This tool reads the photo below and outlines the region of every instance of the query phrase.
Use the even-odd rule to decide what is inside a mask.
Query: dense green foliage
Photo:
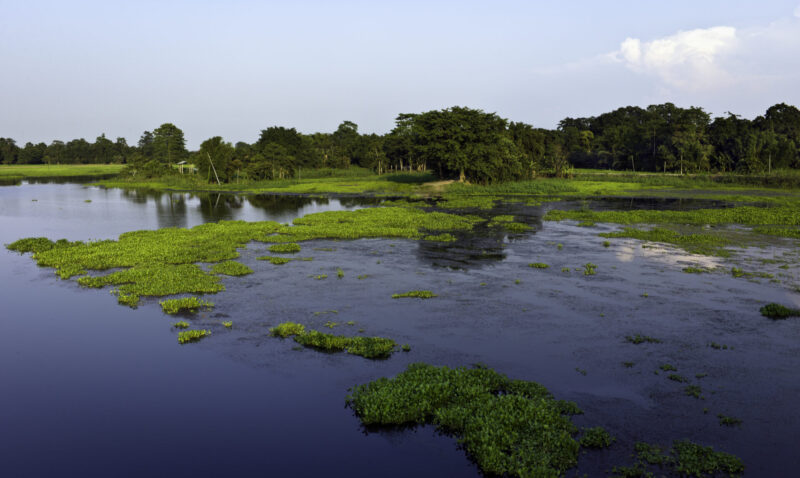
[[[419,363],[410,365],[406,370],[392,379],[382,378],[367,384],[355,386],[346,401],[365,425],[407,425],[433,423],[441,429],[458,437],[460,443],[485,473],[495,475],[556,477],[576,464],[579,446],[572,436],[577,431],[568,418],[563,415],[561,406],[544,387],[536,383],[510,379],[487,368],[459,368],[437,367]]]
[[[656,476],[648,470],[648,466],[655,465],[662,467],[669,467],[681,476],[701,478],[719,476],[737,477],[743,473],[744,466],[741,460],[733,455],[716,451],[709,447],[705,447],[687,440],[674,441],[668,455],[661,447],[642,442],[636,443],[635,448],[637,461],[635,465],[627,467],[617,467],[613,469],[614,476],[629,477],[651,477]]]
[[[585,429],[582,436],[579,441],[579,443],[582,447],[591,448],[608,448],[616,439],[609,434],[603,427],[592,427],[594,428]]]
[[[239,276],[252,274],[253,270],[249,267],[236,261],[225,261],[215,264],[210,268],[212,273],[233,276]]]
[[[201,308],[208,309],[215,305],[211,302],[205,301],[196,297],[183,297],[185,298],[170,299],[160,302],[163,311],[168,314],[176,314],[182,311],[195,312]]]

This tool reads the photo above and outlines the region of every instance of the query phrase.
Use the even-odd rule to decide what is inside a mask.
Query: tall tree
[[[165,123],[153,131],[153,155],[155,159],[164,164],[173,164],[185,160],[188,155],[185,145],[184,133],[177,127],[170,123]]]

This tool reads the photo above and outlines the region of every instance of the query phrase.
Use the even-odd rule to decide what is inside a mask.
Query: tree
[[[188,155],[188,151],[186,150],[184,136],[182,131],[174,125],[170,123],[165,123],[153,131],[153,140],[152,144],[153,150],[153,157],[160,162],[166,164],[171,164],[179,162],[185,159]]]
[[[235,171],[232,162],[235,158],[235,149],[231,144],[226,142],[219,135],[202,142],[200,148],[195,157],[194,161],[199,171],[200,177],[206,177],[209,182],[228,182],[234,175]]]
[[[144,131],[138,142],[139,152],[145,157],[152,158],[154,154],[153,144],[154,138],[153,133],[148,131]]]
[[[16,146],[16,142],[11,138],[0,138],[0,161],[4,164],[13,164],[17,162],[17,156],[20,149]]]

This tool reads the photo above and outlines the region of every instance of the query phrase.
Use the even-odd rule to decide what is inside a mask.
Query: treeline
[[[276,126],[262,130],[257,142],[233,144],[218,136],[205,140],[197,151],[187,151],[183,131],[169,122],[151,131],[145,131],[135,146],[129,146],[123,137],[112,141],[101,135],[92,144],[81,138],[69,142],[53,141],[50,145],[29,143],[20,148],[10,138],[0,138],[0,162],[7,164],[43,164],[126,163],[128,175],[150,177],[175,173],[174,165],[183,161],[195,165],[201,177],[211,182],[293,178],[300,169],[345,168],[355,165],[381,173],[396,171],[430,171],[441,177],[485,183],[550,175],[562,176],[572,167],[671,172],[739,172],[748,174],[768,172],[774,169],[800,168],[800,109],[781,103],[770,107],[764,115],[751,120],[730,113],[723,117],[712,118],[699,107],[682,108],[666,103],[645,108],[625,107],[595,117],[563,119],[556,130],[536,128],[528,124],[508,121],[495,114],[463,107],[455,107],[415,114],[400,114],[392,131],[384,135],[360,134],[355,123],[344,120],[333,133],[302,134],[291,128]]]

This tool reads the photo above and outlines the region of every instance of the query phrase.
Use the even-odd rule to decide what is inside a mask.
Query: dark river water
[[[484,363],[509,377],[538,381],[560,398],[576,401],[586,414],[573,418],[578,427],[603,426],[618,440],[610,449],[582,454],[572,475],[602,476],[615,465],[628,465],[636,440],[665,445],[683,437],[742,457],[748,476],[796,476],[800,463],[796,440],[800,435],[800,319],[774,322],[760,316],[757,309],[768,301],[800,306],[800,295],[790,287],[800,276],[797,246],[785,242],[742,253],[729,262],[690,255],[665,247],[642,248],[638,241],[616,240],[607,249],[596,234],[612,226],[585,227],[542,221],[543,207],[512,205],[487,214],[511,213],[533,226],[531,233],[509,236],[485,226],[449,245],[403,240],[314,241],[303,244],[301,255],[315,258],[278,267],[256,259],[267,246],[251,243],[239,259],[256,271],[250,276],[223,279],[227,290],[210,298],[217,306],[189,321],[214,333],[203,341],[182,347],[156,299],[144,299],[136,310],[118,305],[107,290],[85,289],[36,266],[29,256],[0,250],[0,477],[93,476],[481,476],[453,439],[427,427],[367,432],[345,404],[348,387],[400,372],[411,362],[456,366]],[[75,240],[114,238],[125,231],[173,226],[187,227],[222,219],[290,221],[307,213],[374,206],[375,199],[168,194],[107,190],[75,184],[25,184],[0,188],[0,243],[34,235]],[[412,350],[381,361],[295,348],[293,342],[267,337],[269,327],[292,320],[317,329],[330,320],[343,324],[333,331],[350,335],[357,328],[411,345]],[[783,274],[782,283],[732,278],[730,274],[684,274],[681,269],[691,264],[765,270]],[[666,362],[703,389],[703,401],[683,395],[683,386],[655,372]],[[440,295],[434,300],[391,300],[391,293],[427,288]],[[660,338],[663,344],[630,345],[623,338],[638,333]],[[717,413],[743,419],[741,427],[720,427]],[[657,207],[648,202],[594,204],[590,207]],[[574,270],[589,261],[599,266],[593,277]],[[528,262],[548,262],[550,269],[530,269]],[[711,341],[729,346],[726,351],[709,347]],[[235,322],[231,331],[219,325],[224,319]],[[659,207],[695,207],[699,204],[670,204]],[[313,280],[310,276],[326,273],[328,280]],[[546,207],[581,207],[579,202]],[[759,259],[780,261],[765,266]]]

